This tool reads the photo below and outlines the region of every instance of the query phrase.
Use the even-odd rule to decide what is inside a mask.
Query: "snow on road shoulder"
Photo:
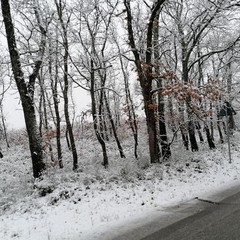
[[[21,146],[17,146],[9,151],[4,157],[1,164],[0,211],[0,239],[40,240],[89,239],[98,239],[98,235],[119,223],[136,218],[156,209],[163,209],[170,205],[185,201],[208,194],[212,194],[220,189],[232,184],[239,182],[240,165],[239,136],[235,136],[235,142],[232,146],[232,164],[228,164],[227,144],[219,145],[216,150],[210,151],[203,146],[200,152],[193,153],[176,150],[171,161],[160,165],[146,166],[145,169],[130,158],[123,160],[111,155],[112,162],[109,169],[105,171],[99,163],[81,165],[81,170],[77,173],[71,172],[71,162],[63,169],[50,169],[42,181],[34,182],[29,171],[30,160]],[[96,158],[93,150],[93,155],[89,155],[85,162],[92,162],[88,159]]]

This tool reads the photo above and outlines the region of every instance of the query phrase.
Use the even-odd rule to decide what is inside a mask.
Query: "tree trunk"
[[[65,63],[64,70],[65,68],[64,75],[64,89],[63,93],[64,103],[64,110],[66,125],[66,131],[69,137],[70,143],[70,147],[72,152],[73,160],[73,170],[77,170],[78,168],[78,159],[75,142],[72,125],[70,121],[70,119],[68,107],[69,103],[68,102],[68,89],[69,87],[68,79],[67,73],[68,75],[68,69],[66,59],[67,59],[65,54]]]
[[[44,85],[44,81],[40,75],[39,78],[38,76],[41,92],[41,99],[42,105],[40,109],[42,117],[42,121],[44,122],[44,128],[46,135],[48,134],[49,130],[49,121],[47,111],[47,106],[45,90]],[[46,140],[45,138],[46,143],[46,147],[48,148],[50,155],[51,160],[52,162],[54,161],[53,152],[51,141],[51,137],[48,137],[48,135]],[[43,108],[43,112],[42,110]]]
[[[57,2],[57,0],[55,0],[55,3],[57,8],[59,20],[60,21],[63,33],[63,40],[64,54],[63,58],[64,64],[64,77],[63,75],[64,81],[63,95],[64,103],[64,111],[66,124],[66,128],[69,135],[71,151],[72,151],[73,161],[73,170],[77,170],[78,168],[78,159],[76,147],[75,142],[72,125],[70,120],[69,111],[69,107],[68,109],[69,104],[68,93],[69,89],[68,72],[68,65],[69,51],[69,47],[67,29],[67,25],[70,20],[70,18],[68,18],[66,25],[63,20],[63,8],[62,3],[61,1]]]
[[[171,155],[171,151],[170,146],[168,142],[168,140],[166,126],[165,122],[164,107],[165,109],[163,97],[160,96],[160,94],[158,94],[159,102],[158,110],[159,114],[159,123],[160,139],[160,143],[162,151],[162,159],[164,160],[169,159],[169,158]]]
[[[154,102],[153,104],[152,98],[152,94],[149,92],[152,92],[148,90],[143,92],[144,102],[144,107],[146,116],[147,130],[148,136],[148,140],[150,155],[150,159],[151,163],[159,163],[160,153],[159,144],[158,146],[157,130],[155,114],[155,108],[156,106]]]
[[[5,121],[6,121],[4,115],[3,105],[4,95],[6,90],[5,89],[5,85],[3,81],[2,86],[3,84],[3,90],[1,94],[0,103],[1,120],[2,122],[3,132],[5,139],[7,147],[8,149],[10,146],[8,139],[7,128]]]
[[[136,115],[132,98],[129,87],[129,82],[127,74],[125,70],[122,58],[120,54],[120,61],[121,67],[123,74],[124,82],[125,88],[124,86],[125,91],[126,103],[127,107],[128,121],[131,129],[133,133],[134,141],[134,154],[136,159],[138,159],[138,128],[137,124]]]
[[[198,146],[195,135],[195,128],[193,120],[191,120],[191,116],[189,116],[188,129],[189,137],[191,146],[191,150],[194,151],[198,151],[198,149],[199,151]]]
[[[92,112],[93,121],[94,129],[97,139],[100,144],[102,148],[103,158],[103,165],[106,169],[107,168],[109,163],[108,162],[108,158],[107,154],[106,145],[104,139],[102,138],[102,134],[99,133],[98,126],[98,122],[96,106],[95,97],[95,81],[94,66],[92,58],[91,61],[91,76],[90,80],[91,82],[90,89]]]
[[[6,32],[8,45],[11,61],[14,78],[15,79],[22,104],[24,115],[29,141],[30,150],[33,168],[33,175],[36,179],[41,176],[46,167],[43,160],[42,145],[42,141],[39,132],[37,124],[34,106],[34,102],[33,97],[34,89],[28,89],[24,77],[23,71],[21,66],[20,57],[16,47],[16,41],[15,37],[14,28],[11,15],[9,1],[7,0],[1,0],[2,9],[2,13],[4,21]],[[30,77],[31,83],[35,83],[33,78],[38,74],[39,68],[36,68],[32,75]],[[38,64],[41,65],[42,62],[39,60]],[[30,86],[34,88],[34,85]]]
[[[56,41],[56,47],[55,52],[56,50],[55,61],[55,78],[53,75],[52,62],[52,58],[51,41],[49,48],[50,48],[49,65],[49,71],[51,83],[51,87],[53,98],[54,108],[56,119],[54,122],[55,123],[56,131],[56,135],[57,151],[59,167],[62,168],[63,168],[62,154],[61,137],[61,125],[60,127],[61,120],[59,110],[58,90],[58,41]],[[57,35],[56,39],[58,37]]]
[[[160,142],[162,153],[162,158],[163,160],[168,159],[171,155],[171,151],[170,146],[168,142],[167,132],[165,120],[165,106],[164,97],[162,94],[162,89],[163,85],[162,80],[159,76],[156,80],[157,80],[158,96],[158,110],[160,138]],[[155,21],[155,25],[153,30],[154,32],[154,44],[153,42],[154,48],[154,58],[155,62],[161,61],[160,60],[160,56],[159,39],[159,17],[160,11],[159,11],[154,20]],[[157,75],[160,75],[160,66],[154,66]]]
[[[220,143],[224,143],[223,136],[220,124],[220,121],[218,117],[217,122],[217,126],[219,134],[220,142]]]
[[[189,150],[189,141],[187,132],[187,128],[184,117],[184,103],[179,103],[179,109],[178,107],[179,113],[179,120],[180,130],[184,146],[187,149],[185,150]]]
[[[201,126],[199,122],[197,121],[195,125],[198,133],[200,142],[203,143],[204,141],[201,130]]]
[[[109,121],[110,121],[113,132],[118,148],[120,155],[121,158],[126,158],[125,155],[123,151],[123,149],[119,140],[116,129],[112,115],[108,102],[107,97],[105,92],[102,94],[104,94],[104,98],[107,111],[109,117]]]
[[[146,46],[145,59],[141,59],[141,57],[136,45],[135,40],[133,28],[133,18],[131,10],[130,1],[124,0],[124,4],[126,9],[127,15],[127,20],[128,36],[129,42],[132,52],[134,56],[134,61],[136,66],[138,77],[142,91],[147,128],[150,159],[151,163],[155,163],[159,162],[160,150],[158,144],[156,122],[155,113],[155,109],[152,97],[152,81],[153,79],[152,74],[153,66],[152,61],[153,35],[154,21],[161,7],[165,0],[160,0],[153,3],[151,10],[150,15],[147,26]]]
[[[234,118],[232,112],[229,116],[229,129],[231,134],[233,134],[233,132],[236,128]]]
[[[198,146],[195,134],[195,125],[193,121],[193,114],[190,106],[191,102],[191,98],[189,95],[186,99],[186,109],[188,117],[188,131],[191,148],[192,151],[199,151]],[[188,84],[189,80],[188,71],[188,59],[185,55],[187,54],[185,53],[182,54],[186,57],[184,58],[183,56],[182,65],[183,65],[182,70],[182,78],[184,83],[187,84]],[[183,53],[184,51],[185,47],[184,49],[183,47]]]
[[[205,128],[207,139],[209,146],[210,149],[215,149],[215,144],[214,144],[212,136],[211,136],[209,128],[207,124],[205,122]]]

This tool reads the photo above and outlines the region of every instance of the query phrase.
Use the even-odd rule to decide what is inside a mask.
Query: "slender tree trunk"
[[[197,121],[195,125],[198,133],[200,142],[203,143],[204,141],[201,130],[201,126],[199,122]]]
[[[99,125],[99,129],[101,136],[104,140],[109,141],[107,126],[106,119],[105,115],[106,117],[104,106],[104,93],[105,79],[101,78],[101,83],[99,93],[99,104],[98,111]]]
[[[136,159],[138,159],[138,128],[137,124],[136,115],[132,98],[129,87],[129,82],[127,74],[125,70],[122,57],[120,55],[120,61],[121,67],[123,74],[125,89],[125,93],[127,109],[128,117],[128,121],[131,129],[133,133],[134,141],[134,154]],[[120,48],[119,51],[120,53]]]
[[[6,90],[5,89],[5,85],[3,81],[2,86],[3,84],[3,90],[1,95],[0,104],[1,119],[2,123],[4,137],[6,142],[7,148],[11,147],[10,146],[8,139],[7,128],[5,121],[4,113],[3,104],[4,94]]]
[[[91,84],[90,88],[92,112],[93,121],[94,129],[97,139],[100,144],[102,148],[103,158],[103,165],[106,169],[107,168],[109,163],[108,162],[108,158],[107,154],[106,145],[101,133],[99,133],[98,126],[98,122],[96,106],[95,97],[95,82],[94,65],[92,58],[91,61],[91,79],[90,77]]]
[[[179,103],[179,109],[178,107],[179,113],[179,120],[180,130],[183,142],[183,144],[186,150],[189,150],[189,141],[187,131],[187,127],[185,122],[184,111],[184,103]]]
[[[233,53],[231,52],[232,55],[231,56],[228,62],[227,67],[228,76],[227,79],[227,90],[229,97],[231,97],[232,87],[232,64],[233,58],[232,60],[233,56],[232,58]],[[229,116],[229,127],[230,133],[233,133],[233,130],[235,130],[235,124],[233,115],[232,112]]]
[[[38,108],[39,122],[39,131],[41,138],[43,135],[43,113],[42,109],[43,101],[43,97],[41,93],[40,95],[39,104]]]
[[[8,149],[10,146],[8,139],[7,128],[6,126],[4,114],[2,104],[1,105],[1,117],[3,129],[5,139],[7,147]]]
[[[205,122],[205,127],[204,125],[205,128],[207,139],[209,146],[210,149],[215,149],[215,145],[212,137],[210,133],[210,131],[208,126]]]
[[[123,149],[119,140],[117,133],[116,126],[115,126],[111,111],[108,103],[107,97],[105,91],[104,93],[104,98],[107,111],[109,117],[109,121],[110,121],[113,132],[118,148],[120,155],[121,158],[125,158],[125,153],[124,155]]]
[[[192,118],[192,114],[189,114],[188,116],[189,120],[188,125],[188,130],[191,147],[191,149],[194,153],[194,151],[198,151],[198,149],[199,151],[198,146],[195,135],[195,126],[193,120],[190,118]]]
[[[168,96],[168,101],[169,117],[170,121],[169,126],[172,132],[175,134],[176,130],[176,126],[174,113],[173,109],[172,96]],[[177,139],[177,136],[176,137]]]
[[[220,143],[224,143],[223,136],[220,124],[220,121],[218,117],[217,124],[218,131],[219,133]]]
[[[34,70],[29,79],[31,84],[31,89],[28,89],[25,81],[23,71],[21,65],[19,53],[17,50],[14,28],[12,20],[9,1],[7,0],[1,0],[2,12],[4,22],[6,31],[8,45],[11,61],[14,78],[15,79],[22,104],[24,115],[29,141],[30,150],[33,168],[33,175],[36,179],[41,176],[46,167],[43,158],[42,146],[42,142],[37,124],[34,106],[33,94],[34,92],[34,85],[36,76],[42,63],[40,59],[36,63]]]
[[[76,147],[75,142],[72,125],[70,120],[69,111],[69,103],[68,94],[69,90],[68,69],[69,48],[67,29],[67,26],[70,20],[69,17],[66,24],[64,23],[63,18],[63,8],[61,0],[59,2],[59,3],[55,0],[55,5],[56,3],[60,23],[62,28],[63,34],[63,40],[64,54],[63,58],[64,64],[64,77],[63,75],[64,81],[63,95],[64,103],[64,111],[66,124],[66,128],[69,135],[71,151],[72,151],[73,161],[73,170],[77,170],[78,168],[78,159]]]
[[[41,97],[42,107],[40,108],[41,116],[42,116],[40,120],[44,122],[44,129],[47,135],[49,131],[49,126],[48,122],[49,122],[48,118],[47,109],[46,97],[44,85],[44,82],[41,76],[38,77],[41,91]],[[46,142],[46,147],[48,148],[50,155],[51,160],[52,162],[54,161],[53,152],[51,141],[51,137],[47,137]],[[42,110],[43,108],[43,112]]]
[[[195,125],[193,121],[193,115],[192,111],[190,107],[191,102],[191,98],[189,95],[186,100],[186,108],[188,119],[188,131],[191,148],[192,151],[199,151],[198,146],[195,134]],[[188,84],[189,80],[188,73],[188,61],[185,55],[187,54],[185,53],[184,52],[185,59],[183,56],[182,65],[183,65],[182,70],[182,78],[184,83],[187,84]],[[185,48],[183,46],[183,53]]]
[[[49,66],[49,71],[51,82],[51,86],[53,98],[54,108],[56,119],[54,122],[55,123],[56,131],[56,135],[57,151],[59,166],[61,168],[63,168],[62,154],[61,137],[61,127],[60,122],[61,124],[61,119],[59,111],[58,89],[58,41],[56,41],[56,46],[55,51],[56,49],[55,60],[55,78],[53,75],[52,62],[52,53],[51,49],[52,45],[50,41],[50,43],[49,49],[50,47]],[[56,39],[58,37],[57,35]]]
[[[68,77],[68,61],[67,63],[68,57],[68,50],[65,51],[64,60],[64,88],[63,92],[64,104],[64,112],[66,124],[66,133],[69,137],[70,143],[70,147],[72,152],[73,160],[73,170],[77,170],[78,168],[78,159],[75,142],[72,125],[70,120],[69,111],[69,107],[68,109],[69,104],[68,93],[69,86]]]
[[[165,120],[165,106],[164,97],[162,94],[162,89],[163,85],[162,83],[162,79],[158,77],[157,80],[157,88],[159,89],[158,96],[158,106],[159,124],[160,138],[160,142],[162,153],[162,159],[164,160],[168,159],[171,155],[171,151],[170,146],[168,142],[167,132]],[[154,58],[156,62],[160,61],[160,57],[159,38],[159,17],[160,11],[159,11],[155,18],[154,35],[154,44],[153,42],[154,48]],[[155,66],[155,70],[158,75],[160,75],[160,66]]]

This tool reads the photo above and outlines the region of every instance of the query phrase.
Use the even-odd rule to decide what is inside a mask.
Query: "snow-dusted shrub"
[[[144,153],[143,155],[142,151],[139,151],[138,154],[139,157],[137,163],[139,168],[142,169],[146,169],[150,167],[150,161],[148,153]]]
[[[25,129],[20,129],[16,130],[13,130],[8,132],[8,138],[10,145],[23,145],[28,147],[28,138],[27,133]]]
[[[138,167],[138,165],[136,161],[131,162],[130,160],[129,162],[125,162],[123,166],[120,169],[119,174],[121,178],[125,180],[130,182],[134,182],[136,179],[141,180],[145,179],[145,175],[143,170],[142,169]]]
[[[58,191],[57,191],[52,195],[51,195],[49,203],[51,204],[49,205],[54,205],[58,203],[59,203],[60,200],[66,200],[71,198],[74,194],[74,192],[72,190],[62,189]]]
[[[39,196],[43,197],[53,192],[56,187],[50,180],[50,179],[45,178],[47,179],[36,180],[34,184],[34,188],[37,192]]]

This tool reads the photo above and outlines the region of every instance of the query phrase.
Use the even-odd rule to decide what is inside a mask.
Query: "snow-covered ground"
[[[0,160],[0,240],[12,239],[27,240],[85,240],[96,239],[104,232],[120,224],[131,222],[131,219],[142,218],[146,216],[151,217],[151,212],[157,211],[160,216],[166,207],[198,197],[206,196],[230,185],[240,183],[240,133],[236,132],[231,138],[232,163],[229,164],[227,143],[217,145],[216,149],[210,151],[205,143],[200,146],[200,151],[194,153],[185,151],[180,144],[180,140],[173,145],[173,155],[171,161],[158,165],[149,165],[145,139],[141,137],[139,162],[133,159],[131,139],[122,140],[124,149],[127,156],[125,160],[120,158],[114,143],[108,144],[110,166],[106,171],[101,164],[101,153],[98,143],[90,137],[85,137],[77,143],[79,155],[79,172],[72,172],[71,154],[66,149],[63,160],[65,167],[61,169],[50,167],[42,181],[36,181],[32,178],[31,163],[27,144],[12,145],[10,149],[3,149],[4,158]]]

